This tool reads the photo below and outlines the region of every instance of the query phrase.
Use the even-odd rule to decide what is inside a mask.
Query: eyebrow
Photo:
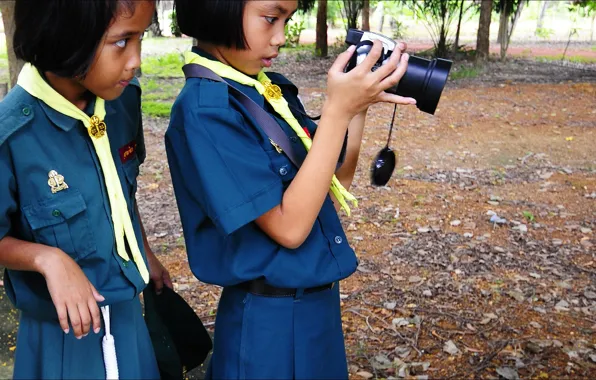
[[[144,33],[144,31],[141,32],[137,31],[125,31],[119,34],[111,35],[108,37],[111,38],[123,39],[131,37],[140,33]]]
[[[290,13],[289,10],[282,6],[281,4],[277,3],[274,5],[265,5],[265,10],[273,12],[278,12],[283,15],[286,15]],[[296,12],[292,12],[292,14],[294,13]]]

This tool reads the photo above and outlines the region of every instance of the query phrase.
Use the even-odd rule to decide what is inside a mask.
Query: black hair
[[[195,38],[200,41],[230,48],[244,49],[248,48],[243,28],[243,16],[246,0],[175,0],[175,7],[177,22],[181,32],[186,35]]]
[[[97,51],[105,33],[115,18],[123,12],[134,12],[134,0],[16,0],[15,9],[15,31],[13,45],[16,56],[26,62],[30,63],[42,72],[49,71],[59,76],[72,78],[85,76],[93,63]]]

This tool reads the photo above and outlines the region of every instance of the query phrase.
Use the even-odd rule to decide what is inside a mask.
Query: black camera
[[[434,114],[453,62],[441,58],[429,60],[410,55],[407,71],[396,86],[385,91],[387,92],[416,99],[418,109],[429,114]],[[355,29],[349,29],[346,39],[346,44],[356,45],[356,50],[349,62],[345,71],[349,71],[364,60],[372,48],[374,39],[383,42],[383,53],[372,69],[374,71],[388,61],[396,46],[395,41],[381,34],[363,31]]]

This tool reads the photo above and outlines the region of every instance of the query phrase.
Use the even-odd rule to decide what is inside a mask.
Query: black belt
[[[297,292],[297,288],[281,288],[268,285],[263,278],[257,279],[245,282],[236,285],[234,286],[255,295],[270,297],[294,297]],[[335,282],[315,287],[304,289],[304,294],[308,294],[334,288]]]

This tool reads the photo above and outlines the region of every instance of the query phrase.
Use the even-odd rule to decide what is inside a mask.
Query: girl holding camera
[[[301,167],[295,167],[285,154],[263,130],[226,84],[203,78],[189,78],[174,105],[166,138],[166,146],[176,196],[181,216],[191,269],[200,280],[223,287],[216,320],[214,348],[208,378],[348,378],[340,312],[339,281],[356,271],[357,259],[344,234],[334,204],[348,212],[355,199],[348,191],[355,172],[367,108],[374,103],[415,104],[414,100],[383,92],[397,83],[406,70],[408,56],[397,48],[387,64],[372,73],[371,69],[383,50],[377,41],[367,60],[346,74],[343,70],[354,51],[353,46],[338,57],[328,73],[327,97],[318,126],[304,116],[305,111],[298,98],[298,89],[282,75],[263,71],[271,66],[285,40],[284,27],[297,9],[298,1],[216,1],[176,0],[176,14],[182,32],[197,39],[198,43],[186,57],[186,63],[200,65],[209,69],[254,101],[276,121],[291,141],[294,150],[305,159]]]

